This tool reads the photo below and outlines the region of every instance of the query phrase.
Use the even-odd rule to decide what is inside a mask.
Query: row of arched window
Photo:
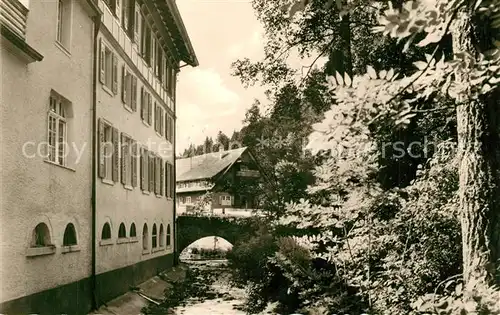
[[[166,231],[165,233],[163,224],[160,224],[159,231],[157,229],[157,225],[153,224],[152,228],[151,239],[151,245],[153,249],[158,247],[171,246],[171,229],[170,224],[167,224]],[[102,240],[107,240],[111,239],[112,235],[110,223],[106,222],[102,228],[101,237]],[[149,249],[149,239],[148,227],[146,222],[143,227],[142,235],[143,249],[145,250]],[[121,223],[118,230],[118,238],[120,239],[127,238],[126,228],[124,223]],[[129,230],[129,237],[136,237],[136,227],[134,223],[132,223]]]
[[[30,243],[30,247],[41,247],[52,246],[53,244],[48,226],[42,222],[37,225],[34,229],[32,234]],[[68,223],[65,228],[63,239],[63,246],[70,246],[77,245],[77,241],[76,230],[72,223]]]

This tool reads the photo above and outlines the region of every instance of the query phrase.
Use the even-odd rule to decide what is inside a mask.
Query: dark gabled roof
[[[243,153],[247,150],[246,146],[241,148],[219,152],[205,154],[188,158],[176,159],[176,181],[178,182],[194,180],[210,179],[229,167],[240,158]]]

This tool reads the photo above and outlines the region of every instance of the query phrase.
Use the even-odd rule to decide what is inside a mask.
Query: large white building
[[[139,0],[69,0],[37,1],[1,0],[1,126],[0,139],[2,154],[0,161],[1,208],[0,251],[0,313],[85,313],[172,265],[175,248],[174,213],[175,85],[181,63],[196,66],[197,61],[174,0],[143,1]]]
[[[99,300],[105,301],[123,292],[172,265],[174,258],[174,203],[175,179],[174,175],[175,103],[175,91],[177,74],[182,63],[197,66],[197,60],[174,1],[99,0],[99,7],[103,13],[98,37],[99,61],[96,79],[98,152],[97,161],[96,202],[96,260],[97,288]]]

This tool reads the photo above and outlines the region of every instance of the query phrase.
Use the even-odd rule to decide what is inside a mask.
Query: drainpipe
[[[98,47],[98,37],[101,20],[101,15],[94,16],[94,35],[93,71],[92,90],[93,95],[92,114],[92,150],[91,154],[92,158],[92,190],[91,194],[92,214],[92,235],[91,239],[92,243],[91,257],[92,263],[91,283],[92,297],[91,296],[92,304],[92,309],[98,309],[97,287],[96,270],[96,184],[97,172],[96,153],[97,137],[96,133],[97,129],[97,74],[98,58],[99,54]]]
[[[177,253],[178,247],[177,240],[178,240],[177,236],[176,205],[177,207],[176,200],[176,123],[177,119],[176,108],[176,96],[177,86],[176,82],[179,69],[176,69],[175,76],[175,84],[173,93],[174,95],[174,116],[173,139],[173,176],[174,180],[173,185],[174,185],[173,204],[173,216],[174,220],[173,224],[174,246],[174,266],[178,266],[179,262],[178,258],[180,253]]]

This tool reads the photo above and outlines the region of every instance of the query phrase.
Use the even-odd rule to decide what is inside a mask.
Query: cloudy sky
[[[240,0],[177,0],[176,2],[197,55],[200,64],[197,68],[186,67],[182,68],[179,77],[177,92],[177,113],[178,117],[177,132],[177,150],[180,154],[190,143],[199,144],[208,136],[215,137],[220,129],[230,137],[234,130],[240,130],[247,107],[248,109],[256,98],[264,99],[263,89],[259,87],[244,88],[237,77],[231,77],[230,63],[240,58],[247,57],[256,60],[263,56],[263,42],[262,37],[263,31],[253,12],[250,1]]]

